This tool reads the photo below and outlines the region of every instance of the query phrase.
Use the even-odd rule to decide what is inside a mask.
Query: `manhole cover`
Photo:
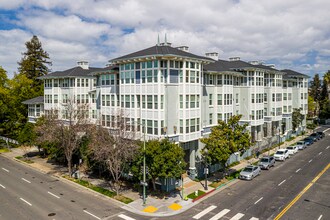
[[[57,214],[55,213],[49,213],[48,216],[55,216]]]

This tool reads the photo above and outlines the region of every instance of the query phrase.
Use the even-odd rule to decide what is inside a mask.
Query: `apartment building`
[[[84,61],[78,62],[78,66],[68,70],[55,72],[39,78],[44,80],[45,89],[43,107],[45,112],[57,110],[61,119],[66,120],[65,104],[71,98],[77,103],[88,103],[91,123],[99,123],[110,129],[115,129],[117,116],[125,117],[128,129],[137,133],[136,138],[143,138],[145,131],[147,139],[156,139],[167,138],[179,144],[184,149],[189,172],[192,178],[201,173],[201,158],[200,151],[204,145],[198,139],[208,135],[219,120],[227,121],[233,114],[242,114],[241,123],[247,123],[253,140],[258,146],[266,145],[269,138],[276,139],[276,135],[284,139],[292,136],[291,115],[293,108],[303,107],[302,113],[307,115],[307,76],[290,70],[278,70],[271,66],[264,65],[259,62],[245,62],[236,57],[225,60],[219,59],[218,53],[212,52],[201,56],[190,53],[188,46],[174,47],[167,42],[111,60],[109,66],[105,68],[99,68],[89,67],[88,62]],[[33,122],[37,116],[35,112],[38,104],[29,100],[24,103],[29,104],[29,117]],[[305,123],[299,131],[304,129]]]

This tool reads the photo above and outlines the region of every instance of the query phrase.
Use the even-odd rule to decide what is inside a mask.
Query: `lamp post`
[[[280,128],[278,128],[278,133],[277,131],[278,137],[278,143],[279,141],[278,146],[279,146],[278,149],[280,149],[280,142],[281,144],[280,137]]]
[[[139,126],[141,126],[142,125],[144,129],[143,132],[143,180],[141,184],[143,187],[143,206],[147,205],[146,204],[146,185],[147,187],[146,178],[146,158],[145,154],[146,144],[146,127],[144,122],[144,124],[137,122],[133,122],[135,123]]]
[[[207,179],[208,169],[208,165],[207,158],[208,150],[206,149],[204,150],[205,154],[205,162],[204,160],[205,164],[204,172],[205,176],[205,187],[204,185],[205,190],[208,190]]]

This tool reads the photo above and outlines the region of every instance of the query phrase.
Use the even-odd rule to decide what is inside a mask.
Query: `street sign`
[[[204,168],[204,174],[208,174],[209,172],[208,168]]]
[[[147,186],[148,186],[147,182],[140,181],[140,185],[144,186],[142,185]]]

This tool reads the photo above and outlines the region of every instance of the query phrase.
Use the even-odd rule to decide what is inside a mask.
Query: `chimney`
[[[217,61],[219,60],[219,53],[217,52],[207,52],[209,53],[205,53],[205,56],[214,60]]]
[[[77,66],[82,68],[83,69],[89,69],[89,65],[88,61],[78,61],[77,64]]]
[[[178,46],[180,47],[176,47],[176,49],[187,52],[189,52],[189,47],[187,46]]]
[[[239,61],[240,59],[240,57],[231,57],[230,56],[229,61]]]

